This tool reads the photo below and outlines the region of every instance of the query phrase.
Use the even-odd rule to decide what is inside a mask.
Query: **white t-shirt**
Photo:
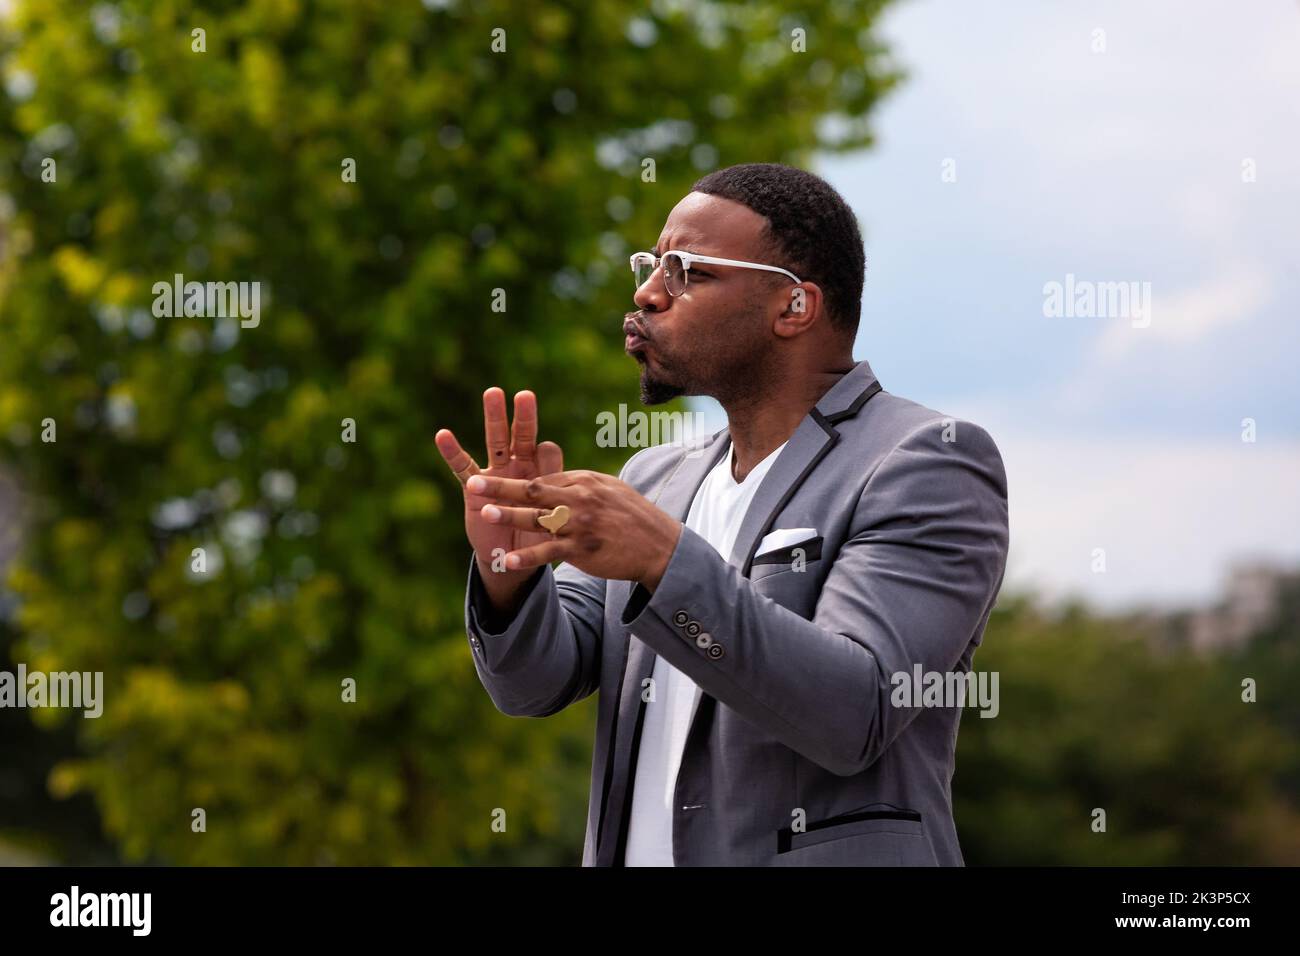
[[[652,673],[655,691],[654,701],[647,703],[638,754],[624,864],[628,866],[675,866],[673,855],[673,801],[677,775],[687,735],[701,692],[699,686],[658,655]],[[685,525],[708,541],[728,561],[737,535],[758,485],[786,443],[775,449],[746,475],[739,485],[732,476],[733,449],[728,441],[728,450],[704,480],[694,498]]]

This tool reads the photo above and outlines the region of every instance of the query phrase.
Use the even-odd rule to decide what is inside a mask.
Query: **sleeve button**
[[[689,620],[689,616],[685,610],[679,610],[674,613],[673,618],[674,623],[679,626],[685,625]]]
[[[695,637],[701,633],[702,629],[699,623],[692,620],[685,628],[686,633],[691,637]]]
[[[707,648],[707,653],[710,658],[714,660],[721,659],[724,655],[724,648],[719,643],[713,643]]]

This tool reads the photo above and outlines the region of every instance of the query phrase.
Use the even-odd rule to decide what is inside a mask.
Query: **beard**
[[[648,362],[642,355],[637,354],[636,358],[641,367],[640,374],[640,395],[643,405],[651,406],[665,403],[686,394],[686,390],[683,386],[667,381],[652,371]]]
[[[661,405],[665,402],[671,402],[673,398],[678,398],[687,393],[681,385],[673,384],[660,378],[650,371],[650,365],[642,359],[641,366],[641,405]]]

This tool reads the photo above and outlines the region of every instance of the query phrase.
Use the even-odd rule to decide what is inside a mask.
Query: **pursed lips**
[[[625,351],[631,353],[643,349],[649,341],[635,321],[630,316],[624,319],[623,328],[625,335]]]

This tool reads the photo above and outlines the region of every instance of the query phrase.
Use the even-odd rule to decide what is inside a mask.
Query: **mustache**
[[[643,314],[639,312],[630,312],[625,315],[623,322],[623,331],[625,335],[636,335],[647,341],[651,341],[651,337],[648,334],[645,328]]]

